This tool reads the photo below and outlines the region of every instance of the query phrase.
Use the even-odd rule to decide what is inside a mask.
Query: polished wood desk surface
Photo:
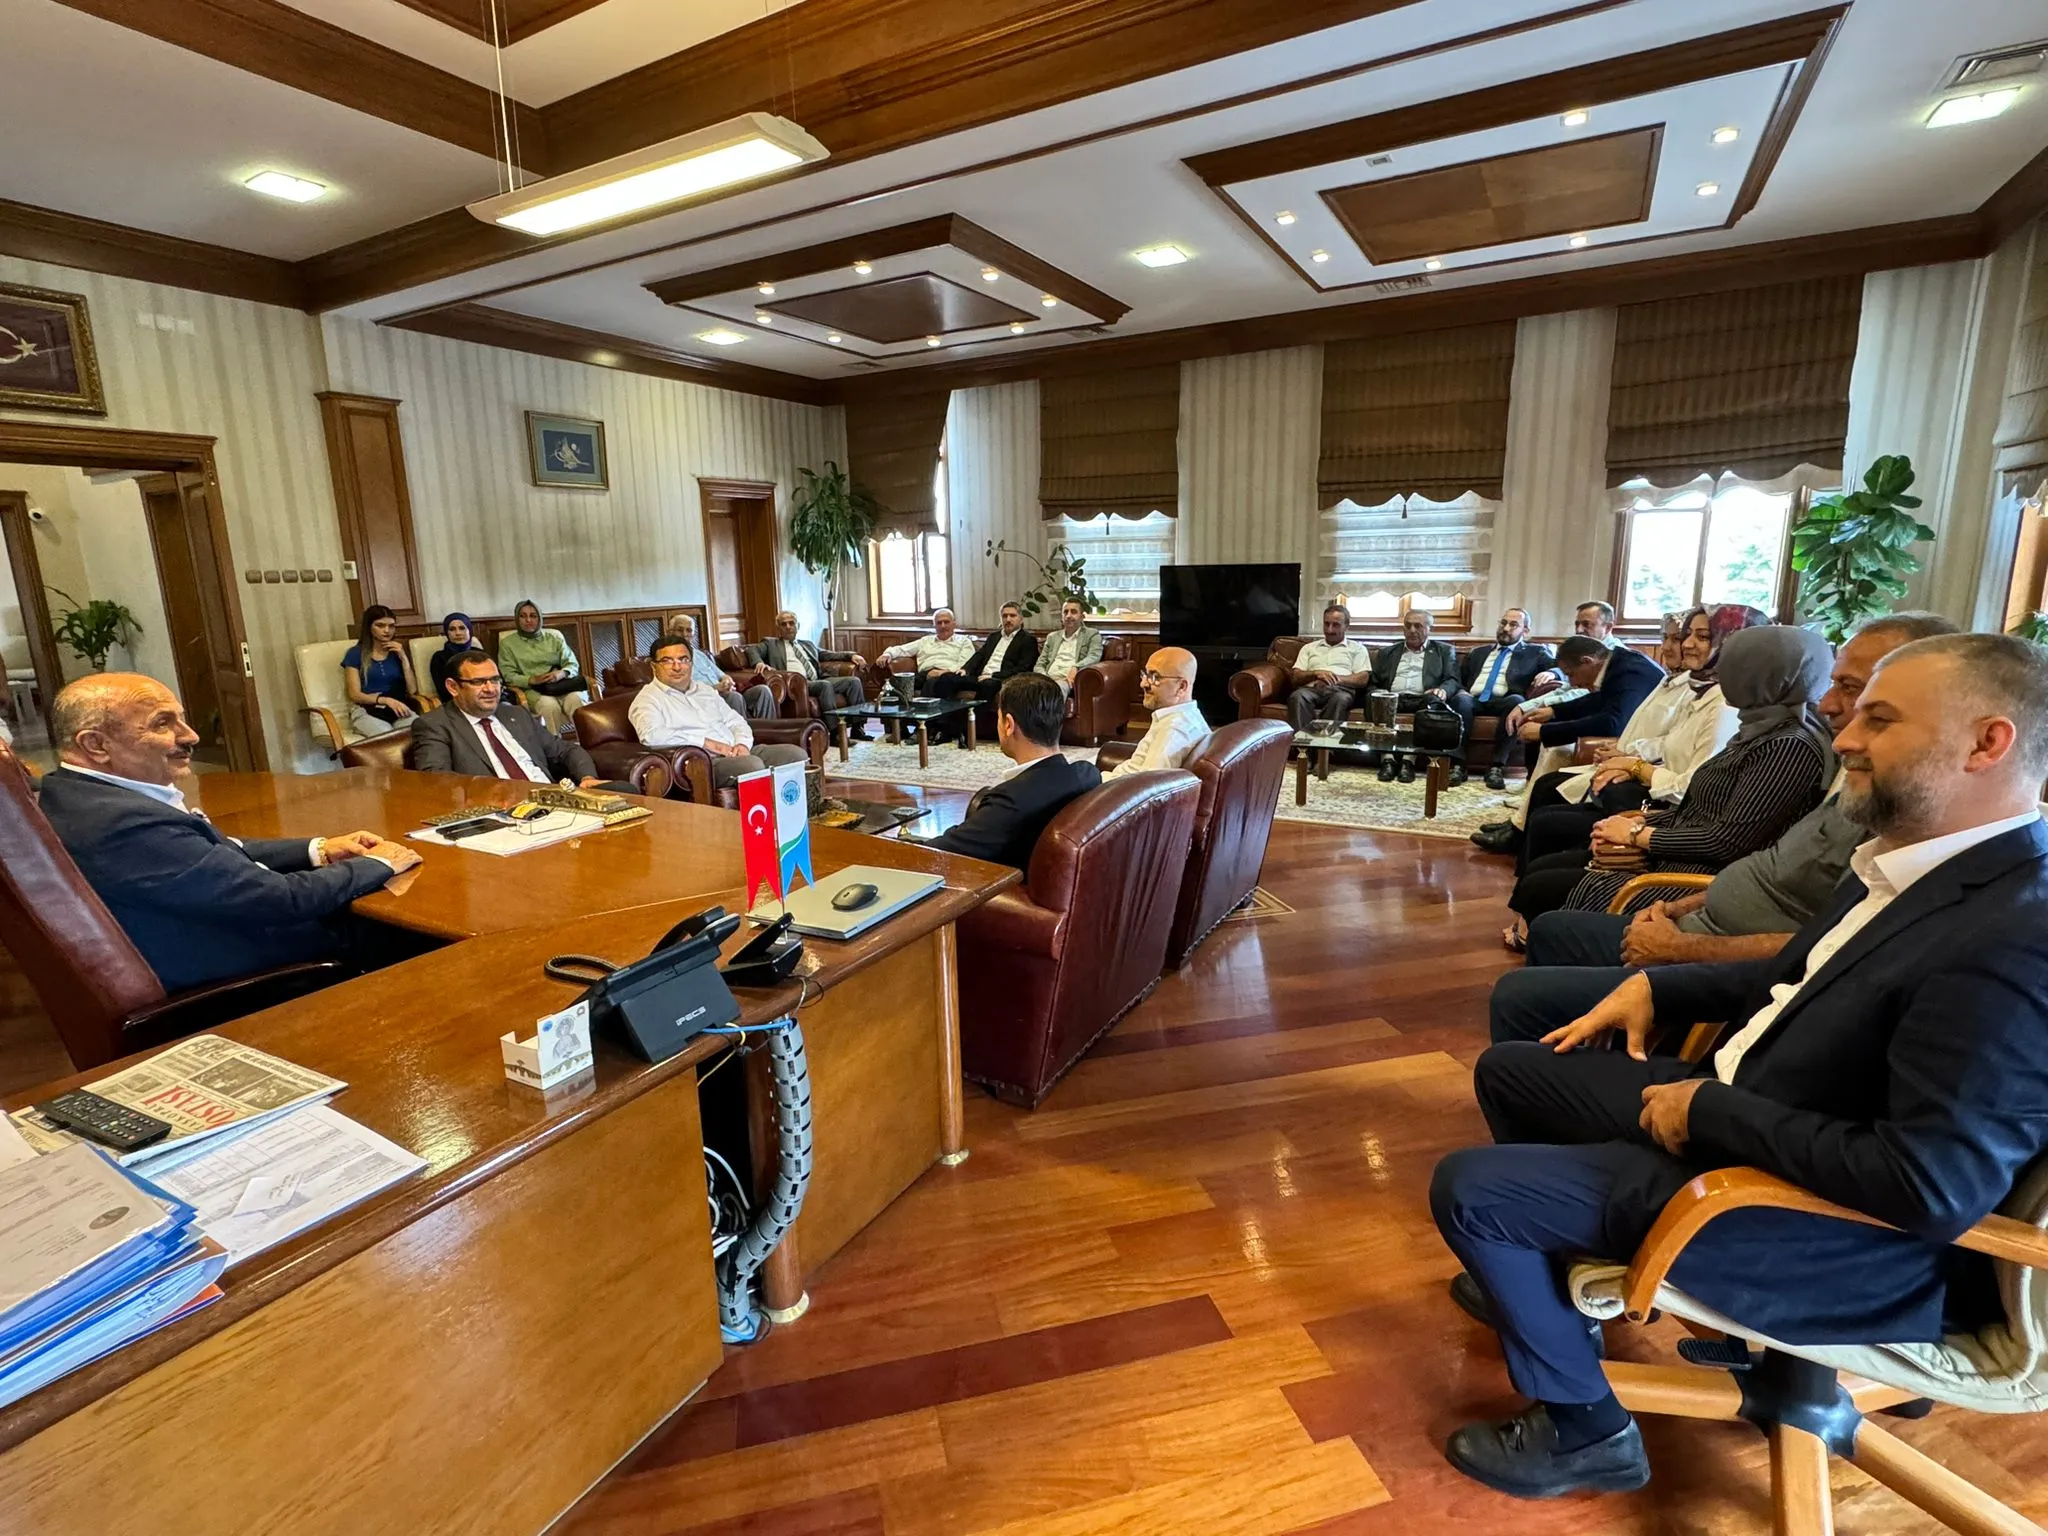
[[[726,1049],[723,1041],[706,1036],[658,1066],[639,1061],[608,1040],[598,1041],[594,1075],[543,1096],[504,1077],[498,1038],[572,1002],[581,988],[546,977],[541,967],[553,954],[582,953],[623,961],[644,955],[673,924],[714,901],[735,910],[740,900],[734,813],[657,803],[655,819],[507,860],[452,848],[423,850],[439,881],[430,916],[407,925],[453,934],[451,912],[528,916],[546,925],[488,933],[227,1025],[217,1032],[348,1082],[335,1107],[428,1160],[424,1173],[229,1272],[223,1300],[0,1411],[0,1452],[101,1397],[536,1152]],[[211,776],[205,781],[208,812],[247,835],[305,835],[379,825],[369,810],[460,804],[500,781],[360,772],[302,780],[270,775]],[[904,947],[941,930],[1020,877],[1015,869],[900,847],[947,878],[946,888],[850,942],[808,940],[805,980],[813,995],[836,987]],[[906,866],[884,843],[852,834],[821,832],[813,846],[821,871],[861,861]],[[771,1021],[795,1008],[804,990],[795,981],[775,990],[738,990],[745,1023]],[[13,1096],[6,1108],[39,1101],[127,1065],[126,1061]],[[729,841],[735,880],[722,888],[704,871],[722,869]],[[622,867],[621,896],[605,906],[606,873]],[[566,867],[577,898],[569,904],[553,883]],[[749,939],[745,928],[726,945],[728,954]],[[614,850],[637,842],[643,852],[622,857]],[[430,889],[423,880],[400,903]]]
[[[380,922],[442,938],[464,938],[716,892],[736,892],[745,882],[737,812],[678,801],[645,799],[651,818],[509,857],[411,841],[425,862],[404,894],[371,893],[354,910]],[[200,776],[188,797],[224,831],[243,838],[336,834],[365,828],[399,840],[435,814],[470,806],[504,806],[518,800],[518,787],[503,780],[375,769],[356,769],[318,775],[226,774]],[[1018,873],[875,836],[813,827],[813,867],[819,878],[854,863],[943,874],[953,889],[979,889],[992,879],[1010,884]]]

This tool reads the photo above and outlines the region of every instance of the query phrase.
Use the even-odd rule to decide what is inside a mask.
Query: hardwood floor
[[[1443,1296],[1454,1265],[1427,1216],[1426,1183],[1437,1156],[1483,1137],[1468,1070],[1484,1043],[1486,992],[1510,959],[1498,948],[1507,866],[1456,843],[1277,823],[1261,883],[1293,913],[1225,924],[1032,1113],[971,1098],[967,1163],[931,1171],[815,1279],[808,1316],[729,1358],[708,1386],[554,1529],[561,1536],[1410,1536],[1450,1531],[1727,1536],[1770,1529],[1765,1441],[1746,1427],[1645,1420],[1656,1478],[1642,1494],[1522,1505],[1453,1474],[1437,1450],[1450,1428],[1511,1401],[1496,1342]],[[1946,1410],[1888,1428],[2038,1519],[2048,1516],[2048,1440],[2036,1421]],[[1839,1531],[1897,1536],[1943,1529],[1840,1461],[1833,1463]],[[17,978],[0,977],[7,1076],[32,1083],[53,1069],[17,1070],[36,1039]],[[1617,1357],[1668,1360],[1673,1330],[1611,1327]],[[958,818],[964,795],[834,784],[835,792],[933,803],[938,826]]]

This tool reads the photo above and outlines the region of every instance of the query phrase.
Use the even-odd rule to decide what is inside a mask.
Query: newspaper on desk
[[[179,1042],[143,1062],[88,1084],[89,1091],[171,1124],[172,1130],[164,1140],[119,1155],[122,1165],[148,1169],[153,1177],[194,1155],[249,1132],[299,1106],[331,1097],[346,1083],[222,1037],[201,1034]],[[14,1127],[39,1154],[60,1149],[77,1138],[48,1124],[29,1108],[13,1112]]]

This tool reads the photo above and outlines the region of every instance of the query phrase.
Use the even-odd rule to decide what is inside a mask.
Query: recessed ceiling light
[[[1024,323],[1020,321],[1011,323],[1009,329],[1012,334],[1021,334],[1025,331],[1026,327]]]
[[[275,198],[296,203],[305,203],[318,199],[328,190],[325,185],[275,170],[265,169],[247,178],[243,184],[251,190]]]
[[[757,310],[755,316],[756,323],[766,326],[774,323],[772,315],[768,311]]]
[[[868,262],[863,260],[854,262],[852,270],[858,275],[867,276],[872,272],[872,265]]]
[[[1589,236],[1580,232],[1569,237],[1568,244],[1573,248],[1581,248],[1588,244]]]
[[[1154,268],[1166,267],[1184,263],[1189,259],[1186,253],[1174,245],[1167,244],[1141,249],[1132,253],[1141,264]]]
[[[1054,296],[1050,294],[1046,294],[1041,297],[1041,303],[1042,307],[1049,309],[1057,307],[1059,300]]]
[[[1311,253],[1311,260],[1317,264],[1325,263],[1330,259],[1329,254],[1326,250],[1317,249]]]
[[[998,281],[1002,274],[998,269],[992,266],[984,266],[981,270],[981,277],[984,282],[993,283]]]
[[[764,296],[774,295],[775,290],[774,284],[767,282],[763,282],[757,285],[757,292]]]
[[[1576,127],[1585,125],[1589,120],[1589,112],[1582,109],[1575,109],[1564,114],[1561,118],[1561,123],[1567,127]]]
[[[1424,264],[1425,270],[1434,271],[1441,269],[1442,263],[1440,259],[1429,259]]]
[[[716,346],[731,346],[741,343],[746,338],[740,333],[728,328],[722,327],[696,334],[696,339]]]
[[[1711,136],[1713,144],[1725,144],[1735,142],[1739,137],[1739,130],[1733,126],[1724,126],[1715,130]]]
[[[843,339],[841,335],[837,333],[829,333],[827,339],[828,343],[836,346],[841,344]]]
[[[1996,117],[2012,106],[2022,93],[2022,87],[2013,86],[1977,94],[1953,97],[1941,102],[1927,119],[1926,127],[1935,128],[1976,122]]]
[[[750,113],[468,205],[474,217],[542,237],[609,221],[753,180],[796,165],[828,158],[827,148],[793,122],[770,114]]]
[[[1292,226],[1296,221],[1296,215],[1290,211],[1282,211],[1276,215],[1276,223],[1281,226]]]
[[[1696,195],[1702,197],[1711,197],[1717,195],[1721,189],[1719,183],[1712,181],[1705,181],[1698,184],[1695,189]]]
[[[927,347],[937,347],[941,345],[941,338],[937,335],[928,335],[925,340]]]

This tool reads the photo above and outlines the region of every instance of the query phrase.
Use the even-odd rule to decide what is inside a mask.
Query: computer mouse
[[[879,894],[876,886],[866,883],[855,883],[842,888],[831,898],[831,905],[836,910],[844,912],[857,911],[873,903]]]

